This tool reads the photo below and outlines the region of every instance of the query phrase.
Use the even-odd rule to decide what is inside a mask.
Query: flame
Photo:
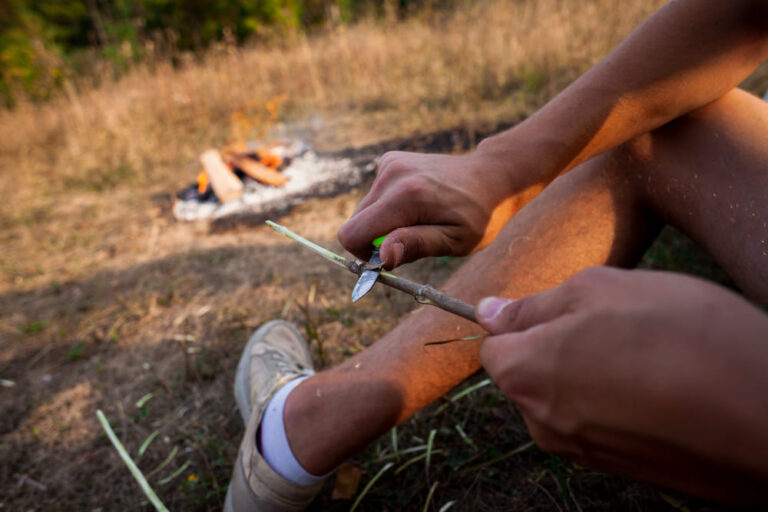
[[[248,101],[242,110],[234,111],[230,116],[230,129],[232,137],[236,140],[251,139],[263,139],[266,134],[279,117],[279,109],[281,104],[287,101],[289,95],[285,94],[282,94],[271,97],[264,105],[254,100]]]
[[[205,193],[210,181],[207,174],[204,170],[199,173],[197,177],[198,193],[201,194]]]
[[[280,156],[271,152],[268,147],[260,147],[256,152],[260,162],[264,165],[273,169],[278,169],[283,162],[283,158]]]

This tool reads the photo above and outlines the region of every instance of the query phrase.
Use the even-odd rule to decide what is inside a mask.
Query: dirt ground
[[[152,510],[98,424],[95,411],[102,408],[113,428],[170,510],[220,510],[242,429],[231,391],[236,362],[249,334],[265,321],[281,317],[300,326],[310,340],[318,368],[328,367],[368,346],[417,306],[409,297],[377,287],[370,297],[353,306],[349,300],[353,276],[324,262],[266,227],[244,227],[212,234],[205,224],[179,224],[170,217],[170,203],[162,188],[142,192],[118,189],[107,193],[82,193],[67,203],[39,215],[58,218],[57,230],[46,230],[45,221],[6,226],[3,243],[39,236],[41,244],[62,244],[40,272],[34,256],[4,274],[0,294],[0,499],[1,510]],[[404,423],[350,462],[363,471],[358,493],[387,462],[396,463],[369,489],[358,510],[441,510],[453,500],[457,510],[719,510],[723,507],[598,473],[541,452],[532,445],[516,408],[479,374],[460,387],[469,392],[460,398],[452,394]],[[333,198],[308,201],[279,222],[333,250],[342,251],[334,234],[364,195],[364,187]],[[687,270],[724,280],[712,263],[686,240],[667,231],[643,261],[645,266]],[[412,263],[400,273],[416,280],[439,285],[460,264],[460,260],[440,258]],[[312,509],[347,510],[355,498],[331,500],[332,479]],[[75,257],[80,264],[66,266]]]

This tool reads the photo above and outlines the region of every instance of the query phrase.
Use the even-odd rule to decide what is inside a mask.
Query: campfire
[[[210,149],[203,152],[199,158],[203,168],[199,173],[195,182],[178,193],[173,215],[179,220],[188,221],[208,219],[218,224],[239,221],[260,222],[269,217],[286,212],[292,207],[312,197],[330,196],[348,190],[361,183],[365,176],[372,174],[375,168],[373,159],[362,162],[334,156],[316,154],[307,143],[301,140],[290,140],[277,143],[259,144],[253,141],[227,145],[221,149]]]
[[[227,146],[221,151],[214,149],[205,151],[200,158],[203,168],[197,176],[196,184],[192,185],[178,194],[179,199],[205,201],[213,200],[223,202],[239,199],[242,195],[245,187],[244,182],[251,178],[261,184],[277,187],[285,185],[288,180],[281,172],[290,161],[290,157],[286,155],[287,145],[275,145],[273,150],[270,146],[251,147],[245,142]]]

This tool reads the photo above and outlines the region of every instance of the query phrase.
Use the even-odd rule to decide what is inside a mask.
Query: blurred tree
[[[33,10],[28,8],[21,0],[12,0],[1,7],[0,38],[0,98],[6,106],[12,106],[17,98],[24,96],[34,100],[47,99],[52,91],[60,85],[64,75],[62,63],[58,49],[55,43],[55,30],[41,19]]]
[[[0,100],[10,107],[20,95],[35,100],[45,99],[60,85],[67,74],[87,72],[89,65],[93,69],[94,57],[110,62],[117,73],[129,68],[133,61],[141,59],[145,41],[161,41],[173,51],[202,51],[214,42],[241,43],[250,40],[264,40],[299,29],[305,30],[331,23],[349,23],[362,16],[380,16],[394,11],[400,16],[407,15],[412,9],[425,7],[438,8],[442,4],[452,4],[456,1],[440,2],[436,0],[0,0]]]

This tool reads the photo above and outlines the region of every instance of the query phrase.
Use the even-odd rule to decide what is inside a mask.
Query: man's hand
[[[389,234],[381,249],[381,257],[387,269],[427,256],[452,255],[464,255],[493,239],[503,225],[520,205],[520,195],[510,198],[515,188],[509,172],[510,163],[501,158],[477,151],[463,156],[389,152],[382,156],[376,178],[370,191],[360,204],[351,219],[341,227],[338,234],[340,242],[351,252],[362,259],[368,259],[371,241],[381,235]]]
[[[372,189],[353,216],[339,231],[340,242],[357,257],[368,259],[372,239],[391,232],[380,253],[387,269],[425,256],[466,254],[491,239],[516,208],[498,209],[504,199],[512,197],[534,185],[539,188],[580,163],[721,97],[756,69],[768,56],[767,3],[748,0],[682,0],[669,3],[636,30],[626,41],[534,115],[507,131],[483,142],[487,149],[494,147],[503,157],[485,159],[483,150],[464,157],[388,153],[381,161],[380,171]],[[489,222],[495,209],[501,222]]]
[[[732,500],[767,499],[759,490],[768,485],[768,317],[743,299],[711,283],[666,272],[627,271],[598,267],[583,271],[559,287],[519,300],[485,298],[477,307],[478,321],[494,335],[484,340],[480,353],[482,363],[503,392],[519,405],[534,440],[543,450],[560,454],[587,465],[706,496]]]

